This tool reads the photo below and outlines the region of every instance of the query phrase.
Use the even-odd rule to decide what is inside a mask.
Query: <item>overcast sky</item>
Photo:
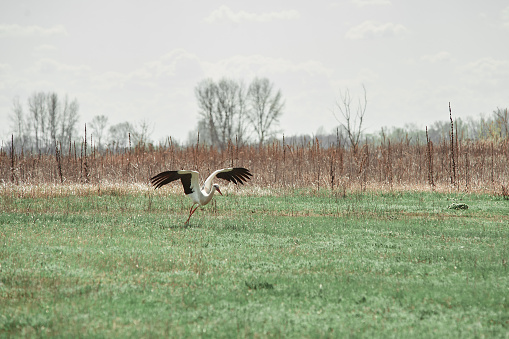
[[[448,118],[448,101],[455,117],[477,116],[509,105],[509,1],[450,1],[356,0],[334,1],[90,1],[58,1],[19,0],[0,2],[0,138],[9,134],[13,98],[18,95],[24,106],[29,95],[35,91],[54,92],[77,99],[80,105],[81,126],[97,115],[108,115],[110,125],[128,120],[134,123],[144,120],[153,124],[153,140],[169,135],[186,142],[188,131],[196,126],[199,116],[193,87],[202,79],[228,77],[248,82],[254,77],[267,77],[281,90],[286,103],[280,126],[286,135],[313,134],[322,126],[328,133],[338,124],[332,114],[340,91],[348,88],[354,97],[362,93],[362,83],[366,87],[368,99],[365,121],[368,131],[377,131],[383,126],[402,126],[410,122],[422,127]]]

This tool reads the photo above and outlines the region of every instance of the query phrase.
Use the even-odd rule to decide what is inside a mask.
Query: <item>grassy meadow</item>
[[[197,211],[188,225],[184,225],[191,204],[178,183],[155,191],[145,184],[119,185],[78,184],[14,185],[0,186],[0,337],[351,337],[452,338],[509,336],[509,201],[492,194],[398,190],[353,191],[308,188],[260,189],[255,186],[239,189],[229,186],[206,207]],[[467,204],[468,210],[447,209],[455,201]]]

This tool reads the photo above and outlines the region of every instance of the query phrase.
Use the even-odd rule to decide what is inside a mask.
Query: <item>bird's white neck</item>
[[[208,204],[213,197],[214,194],[216,190],[216,186],[212,186],[211,191],[207,193],[205,189],[201,190],[200,204],[203,205],[204,205]]]

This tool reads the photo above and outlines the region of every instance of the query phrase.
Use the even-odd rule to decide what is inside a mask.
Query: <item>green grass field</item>
[[[194,215],[189,225],[183,225],[190,206],[189,200],[181,194],[168,194],[168,190],[108,188],[84,191],[40,189],[4,189],[0,196],[0,337],[159,337],[381,337],[422,338],[509,337],[509,202],[490,195],[387,192],[350,193],[345,196],[301,190],[251,194],[231,188],[222,189],[230,192]],[[454,202],[464,202],[470,207],[466,210],[447,209]]]

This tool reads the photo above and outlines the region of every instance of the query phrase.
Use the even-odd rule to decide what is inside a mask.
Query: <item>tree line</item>
[[[261,145],[269,138],[275,135],[284,106],[281,90],[275,90],[273,83],[266,78],[254,78],[246,89],[242,81],[223,78],[216,82],[211,79],[202,80],[195,88],[195,94],[199,109],[199,121],[196,129],[189,134],[188,142],[198,137],[207,144],[213,145],[224,150],[229,141],[235,140],[238,144],[244,144],[254,139]]]
[[[130,146],[140,146],[148,144],[152,142],[150,138],[152,131],[152,127],[150,123],[145,120],[143,120],[137,123],[132,123],[128,121],[123,122],[112,125],[106,130],[108,123],[108,117],[104,115],[95,115],[88,125],[95,142],[96,149],[102,150],[106,148],[113,150],[125,149]],[[107,135],[105,135],[105,131],[107,131]]]
[[[476,141],[480,140],[497,142],[509,138],[509,113],[507,108],[496,108],[490,115],[480,114],[477,118],[470,116],[463,118],[459,117],[454,119],[454,132],[460,140],[467,140]],[[422,143],[426,141],[426,132],[421,128],[413,124],[408,124],[403,127],[399,127],[383,128],[379,134],[373,137],[384,138],[399,141],[407,141],[410,143]],[[435,121],[427,127],[429,140],[436,143],[448,138],[451,130],[451,121],[445,120]]]
[[[425,129],[414,124],[406,124],[402,127],[383,127],[377,132],[368,133],[362,130],[362,124],[359,125],[360,118],[356,124],[350,126],[350,132],[346,120],[337,119],[343,121],[332,131],[327,131],[322,127],[318,129],[315,134],[311,135],[285,136],[285,140],[288,145],[293,143],[300,144],[311,143],[317,141],[324,147],[340,144],[347,147],[355,148],[367,143],[385,144],[389,139],[392,142],[406,143],[414,145],[425,144],[428,140],[436,144],[450,139],[451,125],[450,120],[442,120],[436,121],[427,126],[428,138],[427,138]],[[480,141],[497,142],[509,139],[509,112],[507,108],[497,108],[489,115],[481,114],[477,117],[469,116],[465,118],[458,117],[453,119],[454,129],[454,134],[457,134],[459,140],[470,141]],[[353,134],[356,138],[351,138]]]
[[[70,100],[67,95],[62,97],[54,92],[34,92],[28,97],[25,107],[18,97],[14,97],[12,111],[10,115],[12,139],[15,148],[19,150],[31,150],[37,152],[54,152],[58,144],[61,149],[66,149],[65,145],[82,138],[82,133],[78,133],[79,109],[79,104],[77,99]],[[150,141],[151,126],[145,120],[136,124],[126,121],[108,127],[108,117],[104,115],[96,115],[88,124],[88,136],[94,139],[96,148],[100,150],[107,147],[111,149],[121,149],[129,146],[129,141],[133,146],[145,142]]]
[[[54,149],[57,143],[62,144],[71,140],[75,137],[77,123],[79,119],[79,105],[77,99],[69,100],[67,95],[62,99],[54,92],[35,92],[28,97],[26,109],[22,104],[18,96],[13,99],[13,109],[10,117],[12,124],[13,141],[16,147],[25,149],[34,147],[37,152],[41,150]]]
[[[266,78],[254,78],[247,87],[242,81],[225,78],[218,80],[206,79],[198,83],[194,89],[199,113],[196,128],[188,134],[187,144],[204,143],[224,150],[230,141],[239,145],[255,142],[261,145],[275,136],[278,131],[280,117],[283,113],[284,103],[281,90],[276,90],[273,83]],[[67,95],[62,97],[54,92],[34,92],[27,99],[26,106],[22,105],[18,96],[14,98],[12,111],[10,116],[14,147],[18,150],[54,151],[58,143],[65,151],[66,145],[81,137],[76,129],[79,118],[79,105],[77,99],[70,100]],[[333,114],[339,125],[333,130],[327,132],[324,128],[320,128],[315,135],[287,136],[286,143],[304,143],[318,141],[325,147],[337,143],[356,149],[359,143],[372,142],[380,142],[386,139],[411,143],[424,143],[428,139],[436,143],[449,137],[451,123],[447,120],[433,122],[427,129],[428,136],[423,129],[409,123],[403,127],[384,127],[377,133],[364,133],[363,124],[367,101],[366,90],[363,86],[364,94],[358,101],[357,107],[353,107],[348,89],[340,93],[340,98],[335,105],[340,115]],[[111,150],[125,149],[129,146],[146,145],[153,142],[150,138],[153,128],[149,122],[143,121],[134,124],[127,121],[108,126],[108,117],[104,115],[96,115],[87,124],[89,139],[93,138],[93,145],[99,150],[107,148]],[[486,140],[497,141],[509,138],[509,122],[508,109],[497,108],[491,115],[481,115],[477,118],[470,117],[454,119],[455,133],[461,140]]]

